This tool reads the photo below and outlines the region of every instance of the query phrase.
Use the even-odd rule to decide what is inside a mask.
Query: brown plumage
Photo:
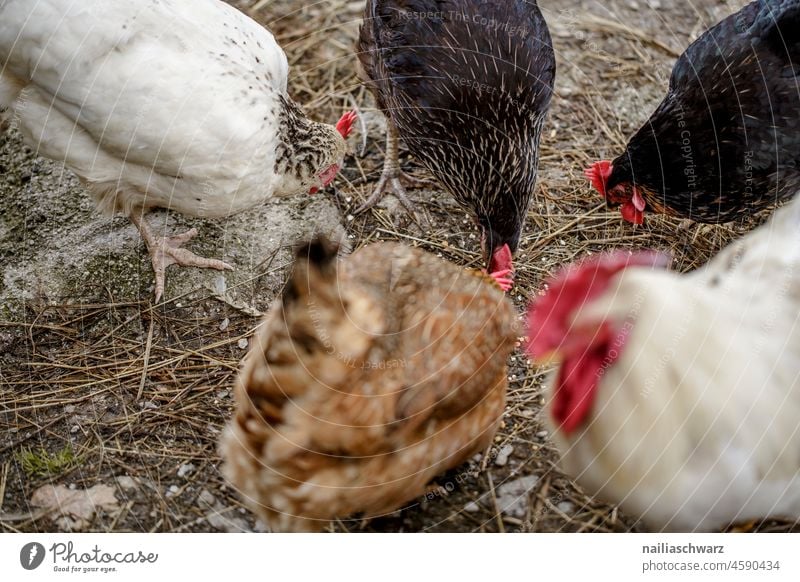
[[[492,279],[476,271],[466,271],[421,250],[394,243],[372,244],[337,262],[335,250],[323,240],[302,247],[283,296],[275,302],[256,335],[236,386],[237,413],[221,442],[225,475],[239,489],[247,503],[275,531],[316,531],[335,518],[383,515],[422,494],[433,477],[459,464],[490,444],[504,409],[507,384],[506,360],[515,343],[516,311]]]

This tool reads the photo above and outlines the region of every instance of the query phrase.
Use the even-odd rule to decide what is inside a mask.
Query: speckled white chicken
[[[776,214],[772,221],[729,246],[704,267],[686,275],[653,268],[668,263],[661,254],[649,253],[601,255],[569,268],[551,281],[546,293],[534,303],[529,322],[532,354],[540,359],[554,356],[561,363],[549,381],[548,416],[554,427],[553,437],[561,452],[563,466],[587,491],[619,504],[628,513],[641,517],[651,528],[661,530],[717,530],[733,523],[769,518],[800,519],[800,239],[800,202],[799,198]]]
[[[218,0],[0,0],[0,117],[20,130],[25,140],[42,155],[63,162],[81,178],[103,212],[129,215],[148,247],[155,272],[157,299],[163,293],[165,268],[171,264],[228,269],[226,262],[202,258],[179,246],[196,234],[195,230],[174,237],[158,237],[143,218],[147,209],[164,208],[199,217],[224,217],[254,206],[272,197],[316,190],[331,183],[342,163],[353,115],[345,114],[336,127],[309,120],[287,94],[288,60],[270,32],[242,13]]]

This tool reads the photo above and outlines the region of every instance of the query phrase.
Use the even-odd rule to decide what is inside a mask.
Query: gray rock
[[[472,501],[469,501],[464,507],[464,511],[472,513],[476,513],[476,512],[480,511],[480,507],[476,502]]]
[[[537,475],[530,475],[502,484],[496,489],[497,505],[499,511],[513,517],[520,518],[524,518],[527,512],[528,498],[528,494],[538,482],[539,478]]]
[[[565,514],[569,515],[574,511],[575,507],[573,503],[569,501],[563,501],[557,504],[558,510]]]
[[[180,466],[177,472],[178,477],[184,478],[194,472],[196,467],[192,463],[188,463]]]
[[[130,492],[135,491],[139,488],[139,484],[135,478],[125,475],[116,477],[117,485],[124,491]]]
[[[250,529],[246,520],[238,517],[231,517],[227,515],[216,511],[213,511],[207,514],[206,518],[209,524],[216,529],[230,533],[243,532],[248,532]]]
[[[509,456],[513,453],[514,449],[513,445],[505,445],[499,450],[495,459],[494,460],[494,465],[502,467],[507,464]]]
[[[203,490],[198,497],[198,502],[202,505],[209,507],[213,507],[217,501],[215,496],[207,490]]]

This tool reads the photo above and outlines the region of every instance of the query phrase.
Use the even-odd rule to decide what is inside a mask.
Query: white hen
[[[310,121],[287,94],[288,61],[271,33],[237,10],[218,0],[0,0],[0,116],[18,128],[27,142],[42,155],[65,162],[83,181],[103,212],[123,212],[136,224],[150,251],[155,272],[157,298],[163,293],[165,268],[171,264],[230,269],[224,262],[202,258],[179,246],[196,234],[194,230],[176,237],[159,239],[143,219],[143,212],[156,206],[199,217],[223,217],[250,208],[271,197],[318,189],[331,183],[344,158],[346,137],[354,117],[347,113],[336,127]]]
[[[539,360],[554,356],[561,364],[549,382],[548,413],[564,467],[586,490],[616,503],[657,530],[715,530],[737,522],[773,517],[800,519],[800,203],[799,199],[777,212],[772,221],[734,243],[698,271],[683,275],[651,267],[667,262],[656,254],[606,255],[566,269],[533,306],[529,320],[530,350]]]

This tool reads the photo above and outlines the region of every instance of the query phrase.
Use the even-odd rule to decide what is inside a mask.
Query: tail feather
[[[326,284],[333,282],[336,276],[336,260],[338,256],[339,247],[321,234],[313,239],[298,245],[295,251],[295,262],[292,273],[284,290],[283,297],[284,306],[302,297],[308,297],[313,293],[324,293],[327,288]]]

